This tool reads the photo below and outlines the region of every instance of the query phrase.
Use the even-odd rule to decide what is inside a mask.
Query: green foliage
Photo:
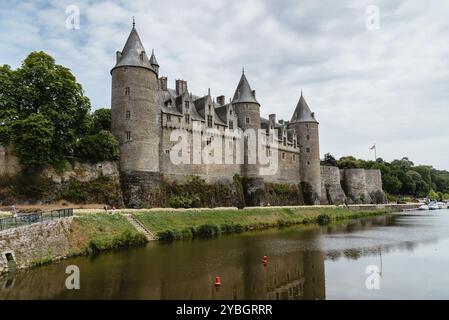
[[[21,164],[28,168],[40,169],[54,162],[53,153],[53,144],[55,133],[55,129],[51,121],[46,117],[41,114],[30,114],[27,118],[13,122],[11,129],[14,139],[14,152],[19,157]]]
[[[434,200],[439,200],[439,194],[433,190],[431,190],[427,196],[429,199]]]
[[[168,205],[169,207],[178,208],[195,208],[199,207],[200,202],[200,198],[195,194],[185,194],[187,195],[173,196],[168,200]]]
[[[109,131],[102,130],[95,134],[85,136],[77,142],[75,152],[76,156],[82,160],[91,162],[114,161],[119,159],[119,154],[120,150],[118,141],[116,139]]]
[[[15,151],[24,166],[38,169],[47,165],[60,162],[67,156],[71,156],[75,142],[89,129],[88,115],[90,107],[89,99],[84,96],[82,88],[68,68],[55,64],[55,59],[43,52],[31,52],[20,67],[13,71],[7,66],[0,67],[0,120],[2,124],[0,132],[0,143],[5,144],[12,143]],[[37,152],[29,152],[33,149]]]
[[[337,162],[338,167],[343,169],[350,168],[379,169],[382,174],[383,189],[391,196],[398,195],[406,195],[414,197],[426,197],[432,188],[436,192],[449,193],[449,172],[435,169],[431,166],[427,166],[423,165],[415,166],[414,163],[405,157],[399,160],[395,160],[389,163],[380,158],[375,161],[367,161],[355,158],[351,156],[341,157]]]
[[[325,214],[320,214],[316,219],[318,224],[323,225],[329,224],[331,220],[329,216]]]
[[[92,115],[93,122],[92,127],[92,133],[98,133],[103,130],[110,131],[111,129],[111,109],[102,108],[95,110],[95,111]]]
[[[101,176],[93,180],[85,182],[74,179],[70,179],[66,184],[64,184],[60,193],[59,198],[76,203],[103,203],[118,207],[122,204],[122,200],[120,191],[120,187],[117,181],[108,176]]]
[[[329,153],[327,153],[324,155],[324,159],[325,160],[321,161],[321,165],[328,166],[337,166],[337,161],[334,156]]]

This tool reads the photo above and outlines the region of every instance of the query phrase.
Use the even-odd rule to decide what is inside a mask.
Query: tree
[[[40,114],[31,114],[26,119],[15,121],[12,128],[14,139],[15,152],[21,160],[22,164],[27,168],[36,169],[40,169],[51,163],[52,163],[52,144],[54,139],[55,131],[52,123],[44,116]]]
[[[2,129],[0,131],[0,140],[2,144],[12,143],[16,154],[18,155],[22,164],[28,166],[42,167],[48,164],[55,164],[61,162],[65,157],[73,155],[75,143],[90,129],[89,115],[90,105],[89,99],[84,96],[82,88],[68,68],[55,64],[55,59],[43,52],[33,52],[25,59],[20,68],[14,71],[7,66],[0,67],[0,110],[0,121]],[[40,152],[24,152],[32,146],[38,150],[47,150],[48,154],[44,157]],[[24,130],[31,127],[37,136],[33,137],[30,132]],[[49,130],[43,130],[42,124],[49,125]],[[19,132],[18,128],[25,129]]]
[[[76,156],[83,160],[92,162],[111,161],[116,161],[119,157],[119,145],[116,139],[110,132],[102,129],[99,133],[91,135],[86,136],[80,139],[77,144],[76,149]]]
[[[432,200],[438,200],[439,196],[438,193],[437,193],[433,190],[431,190],[428,195],[427,197]]]
[[[94,133],[98,133],[102,130],[105,130],[110,131],[111,129],[111,109],[101,108],[102,109],[97,109],[93,114],[93,123],[92,132]]]
[[[324,160],[322,161],[322,165],[331,166],[337,166],[337,161],[334,156],[333,157],[330,153],[326,153],[324,156]]]

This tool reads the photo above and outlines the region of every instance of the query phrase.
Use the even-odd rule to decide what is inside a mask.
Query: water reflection
[[[392,275],[396,269],[405,268],[400,261],[392,267],[389,259],[398,253],[407,255],[403,260],[408,262],[418,248],[433,248],[426,251],[432,258],[435,244],[441,239],[449,236],[449,212],[423,215],[419,213],[401,216],[373,217],[326,227],[308,226],[224,236],[211,240],[180,241],[169,244],[152,243],[145,247],[131,250],[111,252],[94,257],[80,257],[63,261],[58,264],[38,268],[0,278],[0,299],[232,299],[319,299],[345,297],[355,298],[363,297],[364,270],[357,265],[366,259],[371,263],[378,263],[383,257],[384,267]],[[81,290],[70,291],[65,289],[66,265],[78,265],[81,272]],[[220,276],[222,285],[218,288],[214,286],[215,276]],[[261,259],[264,255],[268,256],[268,266],[263,266]],[[449,258],[449,252],[438,252]],[[354,293],[346,289],[354,287]],[[395,279],[389,285],[393,287]]]

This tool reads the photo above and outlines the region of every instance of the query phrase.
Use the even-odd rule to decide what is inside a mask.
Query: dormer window
[[[214,127],[213,126],[213,119],[212,115],[208,115],[207,118],[207,126],[210,128]]]
[[[142,51],[140,54],[140,59],[143,61],[144,60],[145,52],[146,51]]]
[[[189,109],[189,101],[185,101],[185,108],[188,109]]]
[[[230,110],[229,114],[232,116],[232,110]]]
[[[126,112],[126,118],[128,121],[131,117],[131,113],[128,109]]]
[[[130,95],[130,87],[125,87],[125,95]]]
[[[233,122],[231,119],[229,122],[229,129],[233,130],[234,128]]]
[[[208,107],[209,113],[211,110],[211,105],[209,103]]]

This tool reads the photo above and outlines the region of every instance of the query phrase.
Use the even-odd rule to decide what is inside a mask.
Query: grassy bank
[[[134,214],[146,227],[157,235],[161,240],[168,240],[187,239],[201,237],[212,237],[221,234],[240,232],[251,230],[258,230],[276,227],[288,226],[298,224],[309,224],[313,223],[326,224],[333,221],[385,214],[391,212],[391,210],[356,211],[345,208],[326,207],[314,208],[291,208],[259,208],[239,210],[221,210],[213,209],[189,210],[139,211]]]
[[[78,216],[74,218],[70,228],[69,242],[70,246],[70,255],[76,255],[94,253],[110,249],[129,247],[144,244],[146,241],[145,236],[141,235],[121,214],[111,214],[97,213],[97,214]]]

